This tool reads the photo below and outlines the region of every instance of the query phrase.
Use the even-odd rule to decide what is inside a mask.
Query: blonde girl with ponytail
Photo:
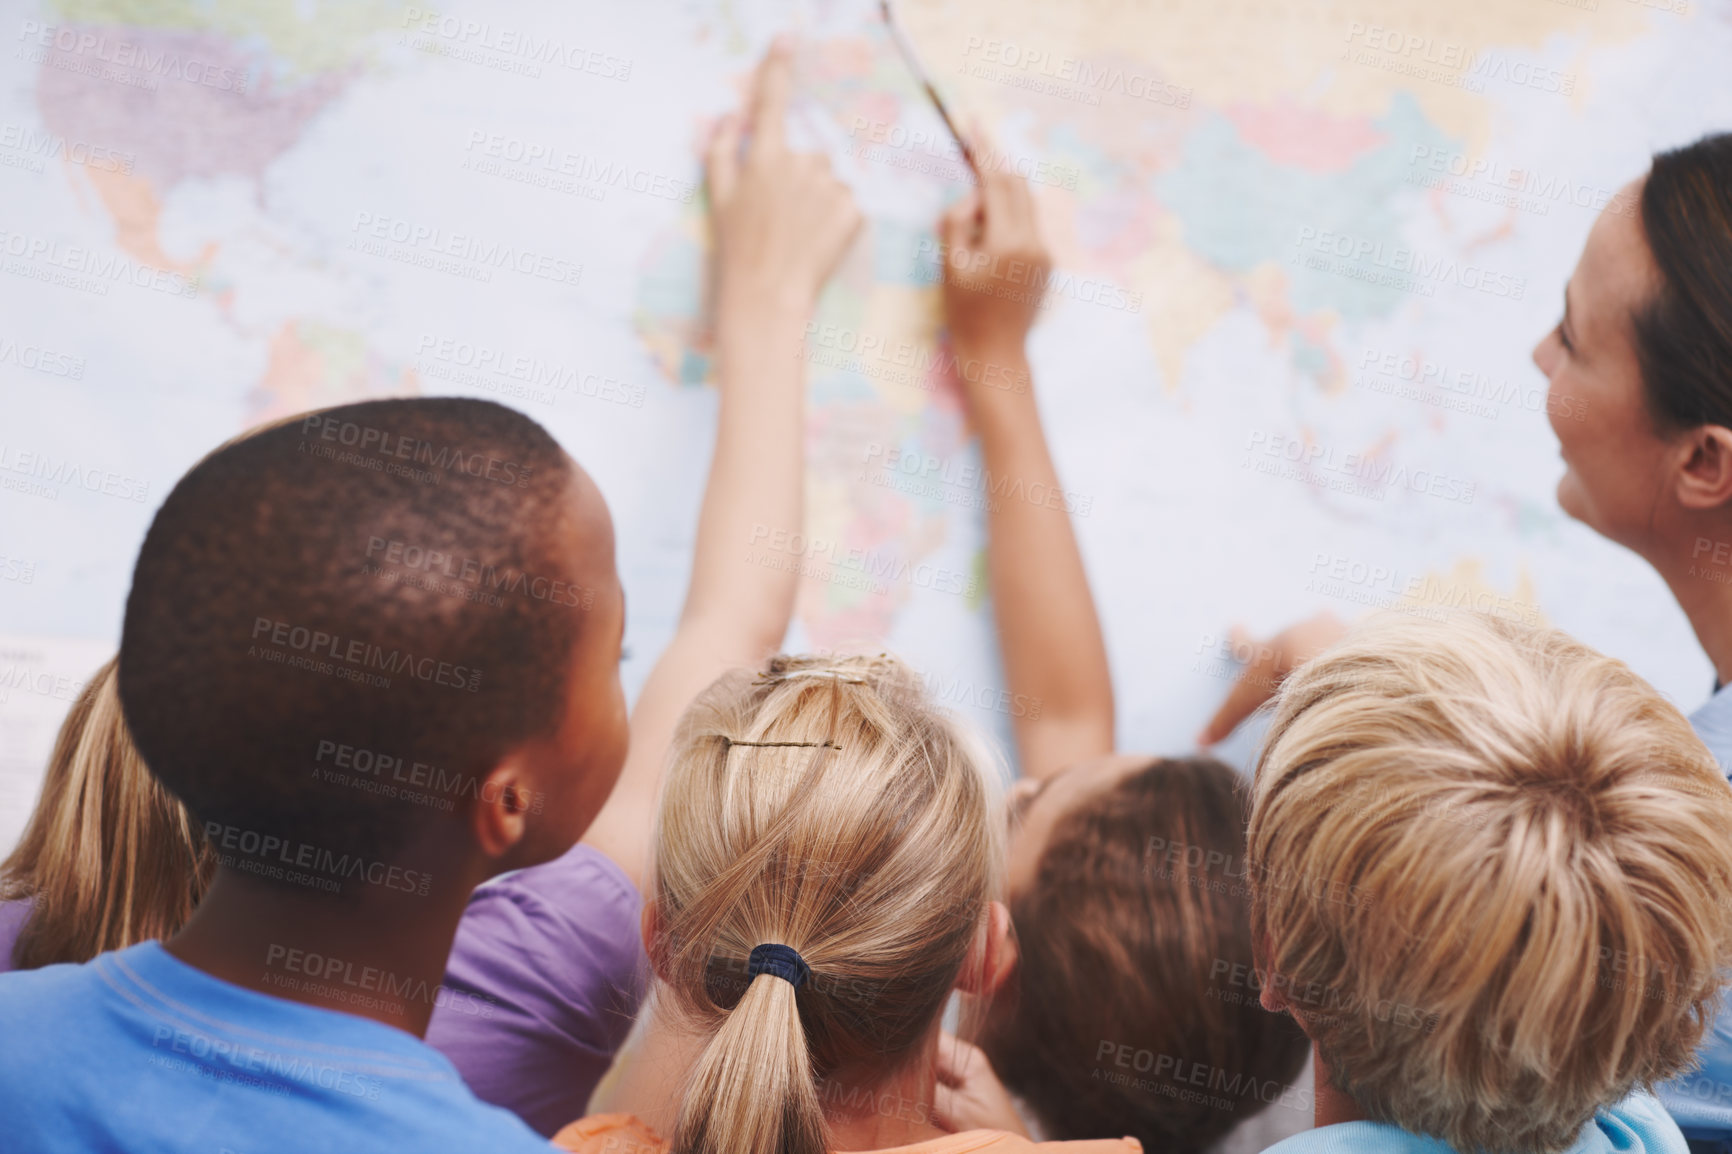
[[[827,1151],[914,1147],[935,1153],[1032,1147],[1023,1137],[989,1129],[948,1135],[933,1113],[943,1010],[953,991],[988,994],[1015,965],[1007,912],[999,901],[1005,813],[982,747],[928,701],[918,676],[890,657],[835,659],[777,657],[759,674],[743,671],[725,675],[691,705],[675,738],[658,818],[645,930],[661,1012],[672,1014],[701,1044],[670,1137],[627,1115],[592,1115],[561,1130],[555,1144],[587,1154],[823,1154]],[[1048,1144],[1078,1149],[1073,1154],[1136,1154],[1141,1146],[1128,1140]]]

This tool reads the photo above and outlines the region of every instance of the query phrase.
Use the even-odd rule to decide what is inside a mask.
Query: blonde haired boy
[[[1257,769],[1249,839],[1263,1004],[1291,1012],[1317,1047],[1316,1129],[1270,1147],[1280,1154],[1420,1151],[1501,1154],[1686,1153],[1684,1137],[1647,1089],[1689,1066],[1732,954],[1732,792],[1684,717],[1628,668],[1556,632],[1475,615],[1439,622],[1391,614],[1371,619],[1285,684]]]

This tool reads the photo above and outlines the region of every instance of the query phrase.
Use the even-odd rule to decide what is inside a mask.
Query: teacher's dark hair
[[[1685,428],[1709,424],[1732,426],[1732,133],[1721,133],[1655,156],[1640,198],[1641,221],[1660,276],[1660,287],[1633,318],[1637,353],[1651,409],[1662,428]]]

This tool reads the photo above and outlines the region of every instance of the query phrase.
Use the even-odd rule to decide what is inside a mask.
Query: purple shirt
[[[15,968],[13,956],[17,941],[33,909],[33,899],[19,899],[0,903],[0,973],[10,972]]]
[[[629,1032],[645,992],[648,968],[639,936],[641,898],[635,886],[610,858],[581,843],[556,860],[514,873],[479,888],[471,898],[458,929],[443,984],[450,992],[436,1005],[426,1040],[449,1058],[479,1098],[512,1111],[545,1137],[584,1115],[590,1094]]]

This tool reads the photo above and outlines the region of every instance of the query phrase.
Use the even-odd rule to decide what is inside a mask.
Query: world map
[[[1056,263],[1030,357],[1064,492],[1041,497],[983,469],[971,431],[939,305],[936,217],[972,183],[958,150],[868,0],[421,5],[244,0],[63,0],[4,4],[0,135],[0,816],[0,848],[22,827],[64,709],[116,643],[132,559],[155,507],[198,456],[253,423],[367,397],[452,393],[495,398],[544,422],[600,482],[614,515],[630,609],[626,680],[634,691],[674,628],[717,408],[706,295],[709,244],[699,152],[710,122],[739,103],[752,67],[775,32],[798,35],[791,140],[827,154],[868,217],[798,349],[808,377],[807,524],[740,545],[804,575],[791,649],[892,649],[917,665],[938,698],[1002,739],[1024,702],[1005,691],[996,658],[984,559],[985,510],[995,501],[1054,499],[1072,512],[1107,630],[1124,748],[1174,753],[1187,745],[1260,636],[1317,611],[1478,609],[1561,626],[1628,662],[1687,708],[1706,696],[1710,672],[1660,582],[1640,562],[1563,518],[1552,495],[1561,468],[1548,421],[1581,419],[1573,398],[1549,398],[1527,352],[1558,317],[1562,286],[1597,213],[1634,211],[1622,190],[1655,151],[1732,124],[1732,5],[1681,0],[1357,0],[902,0],[895,18],[958,119],[986,132],[982,161],[1029,179]]]

